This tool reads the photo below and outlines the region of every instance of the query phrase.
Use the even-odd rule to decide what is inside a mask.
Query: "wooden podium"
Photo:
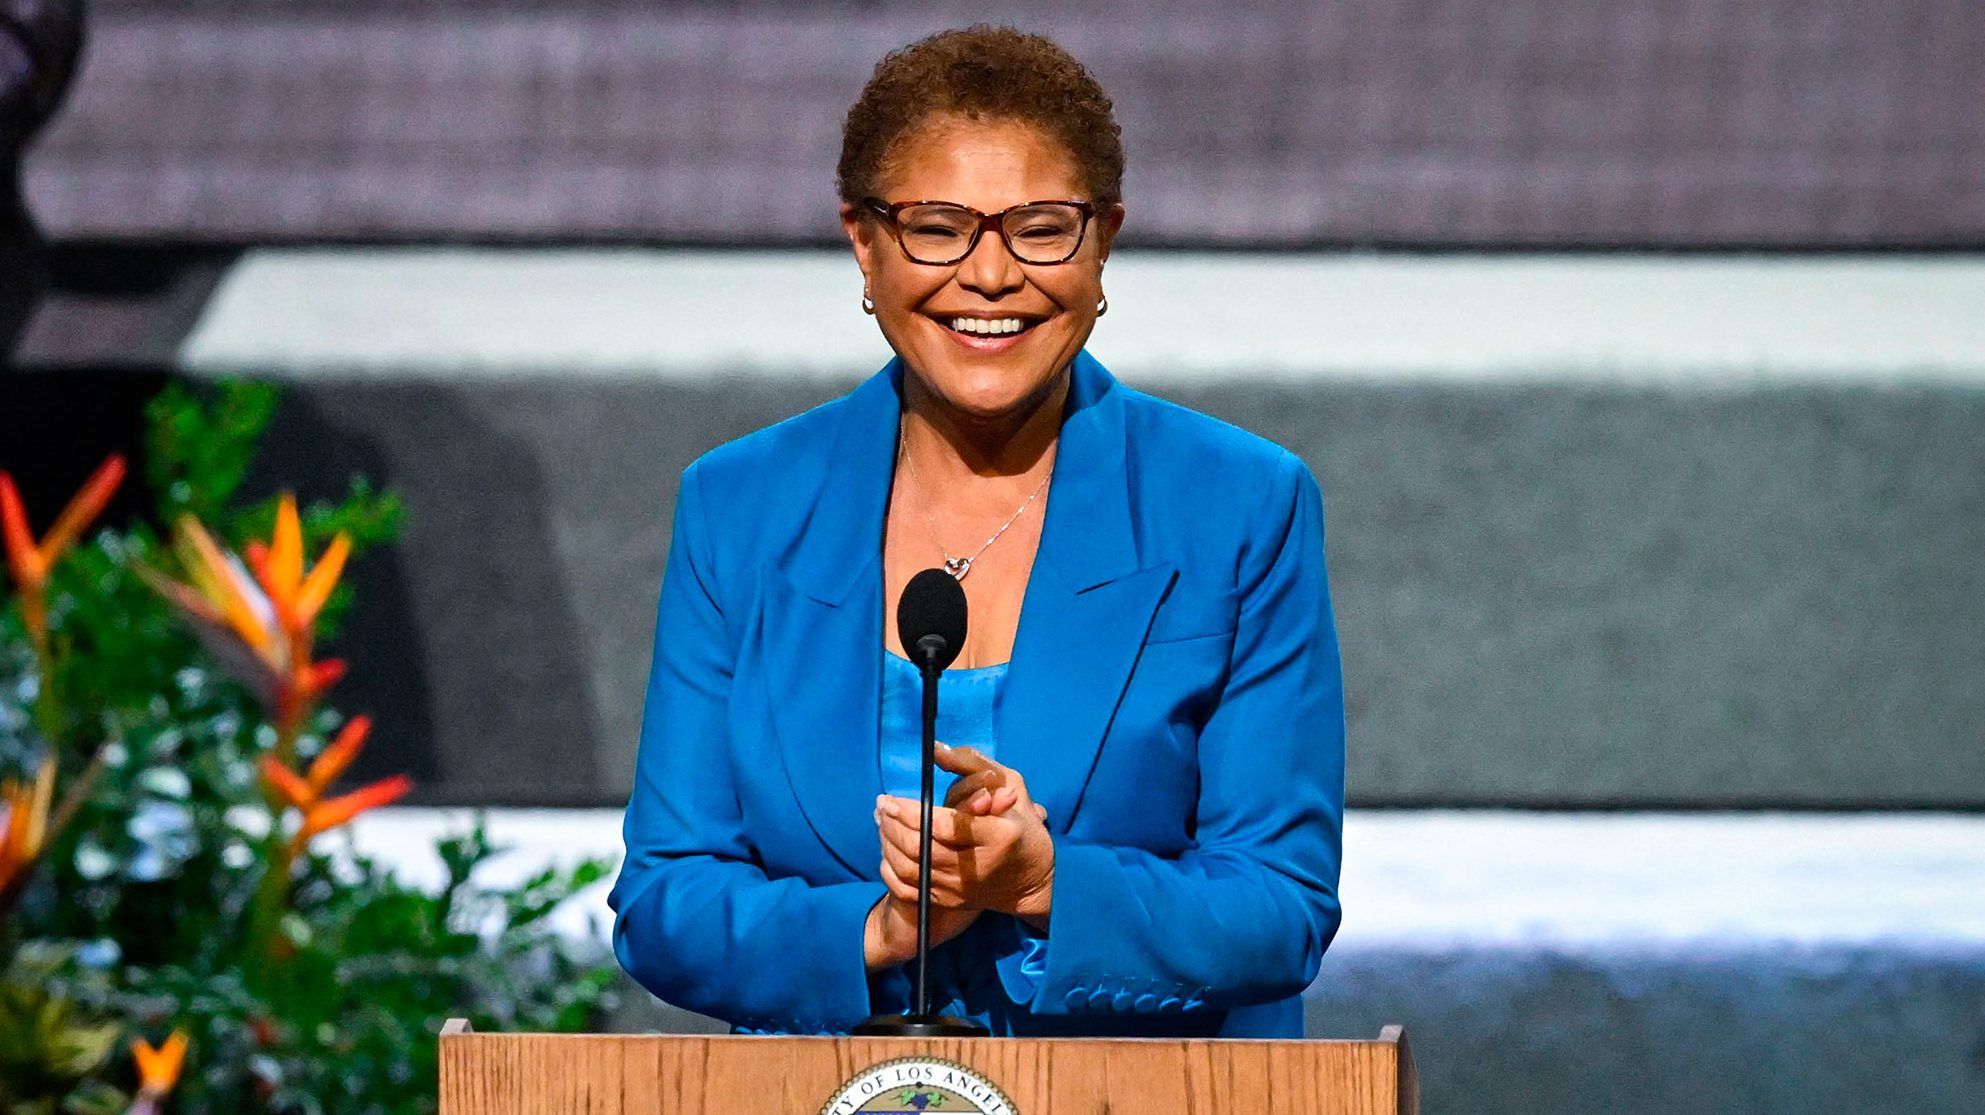
[[[849,1037],[479,1034],[458,1018],[447,1023],[440,1037],[440,1115],[817,1115],[844,1086],[874,1067],[899,1058],[935,1058],[971,1069],[999,1090],[1018,1115],[1418,1115],[1416,1071],[1402,1028],[1388,1025],[1376,1041],[1048,1039],[1002,1038],[928,1039]],[[930,1107],[930,1115],[952,1115],[955,1105]]]

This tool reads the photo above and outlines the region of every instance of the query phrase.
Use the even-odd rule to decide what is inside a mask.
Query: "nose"
[[[1007,247],[1002,237],[993,229],[985,229],[969,255],[959,263],[956,278],[959,285],[990,300],[994,300],[1013,293],[1024,284],[1025,274],[1020,263]]]

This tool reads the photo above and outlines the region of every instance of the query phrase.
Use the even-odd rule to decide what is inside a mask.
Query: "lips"
[[[1019,315],[992,317],[973,315],[950,315],[933,314],[927,315],[955,341],[977,352],[998,352],[1011,348],[1045,319]]]

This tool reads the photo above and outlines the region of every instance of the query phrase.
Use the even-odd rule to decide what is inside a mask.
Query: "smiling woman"
[[[1103,271],[1122,221],[1123,151],[1110,100],[1086,69],[1047,38],[985,26],[938,34],[886,56],[848,114],[839,171],[840,215],[864,281],[863,300],[897,357],[849,396],[710,452],[685,471],[678,496],[620,877],[611,896],[620,962],[658,996],[753,1032],[838,1032],[907,1006],[919,879],[932,884],[935,1005],[1001,1033],[1300,1037],[1301,997],[1338,925],[1344,731],[1340,669],[1324,568],[1321,493],[1299,460],[1262,439],[1119,385],[1084,348],[1107,304]],[[917,669],[906,660],[891,610],[910,578],[934,566],[958,578],[973,617],[963,650],[942,680],[939,763],[950,777],[927,864],[919,858]]]

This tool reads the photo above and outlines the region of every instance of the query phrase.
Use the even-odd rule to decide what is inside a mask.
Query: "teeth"
[[[954,317],[949,326],[956,331],[981,335],[995,335],[1016,333],[1024,329],[1024,323],[1018,318],[994,319],[980,319],[964,317]]]

